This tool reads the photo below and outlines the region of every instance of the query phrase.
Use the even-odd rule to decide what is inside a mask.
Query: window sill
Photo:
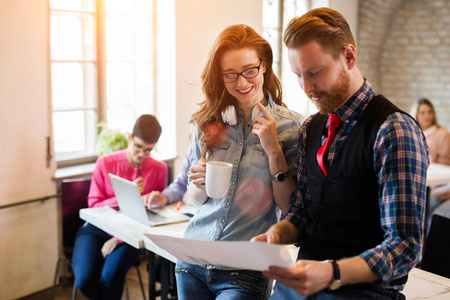
[[[87,176],[92,174],[94,170],[95,166],[95,161],[94,163],[84,164],[80,164],[80,165],[62,168],[58,168],[55,172],[55,174],[52,179],[56,181],[60,180],[79,177]],[[173,166],[173,162],[176,157],[166,158],[161,159],[160,157],[154,157],[157,155],[151,157],[164,161],[169,167],[169,171]],[[171,174],[169,174],[169,178],[171,178]]]
[[[91,175],[95,167],[95,163],[91,163],[87,164],[83,164],[75,166],[62,168],[57,169],[53,178],[53,180],[60,180],[70,178],[80,177],[82,176]]]

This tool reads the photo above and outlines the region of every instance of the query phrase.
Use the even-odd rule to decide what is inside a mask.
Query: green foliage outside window
[[[98,127],[102,128],[97,138],[96,148],[98,157],[103,154],[109,153],[127,148],[128,146],[127,134],[123,133],[119,130],[108,128],[107,123],[103,121],[98,123]]]

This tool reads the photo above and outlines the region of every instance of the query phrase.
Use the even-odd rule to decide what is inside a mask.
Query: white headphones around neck
[[[228,105],[221,113],[222,118],[223,122],[233,126],[237,124],[237,117],[236,110],[234,105]],[[259,116],[264,116],[264,114],[262,113],[257,105],[256,104],[252,111],[251,116],[251,120],[253,120],[256,116],[261,115]],[[274,103],[271,95],[269,95],[269,101],[273,107]]]

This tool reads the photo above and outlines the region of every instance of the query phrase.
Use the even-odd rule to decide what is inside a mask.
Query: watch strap
[[[340,270],[338,265],[336,261],[335,260],[332,260],[328,261],[332,264],[333,270],[333,279],[336,280],[340,280]]]
[[[335,260],[328,260],[328,262],[332,264],[333,272],[333,277],[329,284],[328,288],[331,290],[335,290],[339,288],[341,285],[342,284],[340,278],[340,270],[339,266]]]

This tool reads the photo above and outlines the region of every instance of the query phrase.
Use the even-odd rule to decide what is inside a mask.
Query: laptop
[[[146,225],[155,226],[180,222],[189,221],[191,217],[166,207],[155,209],[147,209],[142,202],[140,193],[136,183],[130,181],[110,173],[108,173],[119,207],[120,211],[129,217]]]

